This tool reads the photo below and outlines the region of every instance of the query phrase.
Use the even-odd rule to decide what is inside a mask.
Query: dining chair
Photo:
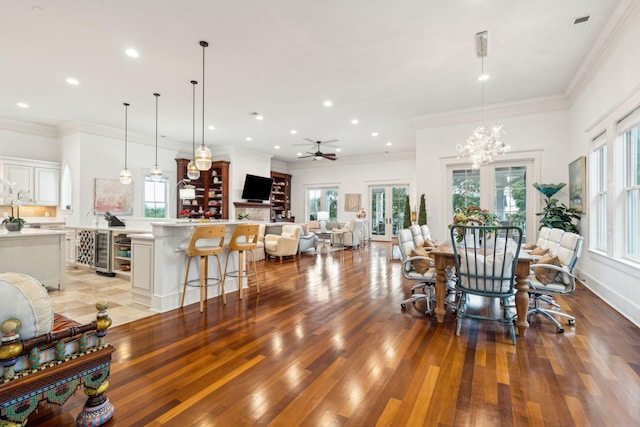
[[[426,306],[425,315],[431,315],[431,303],[435,297],[434,290],[436,270],[433,266],[433,260],[423,253],[417,252],[420,248],[416,248],[411,229],[403,229],[398,231],[397,236],[398,244],[402,259],[402,273],[405,278],[417,283],[410,288],[411,297],[401,302],[401,308],[405,309],[407,304],[425,300]],[[416,292],[422,289],[424,293]]]
[[[529,314],[533,313],[541,315],[551,321],[556,327],[556,333],[563,333],[564,329],[561,324],[554,316],[566,317],[569,325],[575,325],[575,317],[560,311],[560,306],[556,302],[553,297],[557,295],[563,295],[573,293],[576,285],[573,270],[581,254],[584,237],[571,232],[565,232],[562,237],[554,256],[548,255],[542,258],[531,266],[531,274],[529,278],[529,287],[530,303]],[[551,307],[546,307],[540,304],[545,304]]]
[[[460,298],[457,314],[456,336],[460,335],[463,319],[467,318],[498,321],[507,325],[514,346],[516,342],[514,315],[510,315],[510,308],[509,299],[515,295],[515,278],[516,266],[522,241],[522,229],[514,226],[481,226],[451,225],[451,242],[459,242],[453,250],[456,266],[456,288],[460,293]],[[490,316],[494,307],[488,306],[486,315],[481,312],[469,312],[469,299],[470,295],[500,300],[502,305],[502,313],[501,317]]]

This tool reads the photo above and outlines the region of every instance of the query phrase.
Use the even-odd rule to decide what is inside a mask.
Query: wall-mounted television
[[[261,202],[270,200],[273,178],[257,176],[256,175],[246,174],[245,181],[241,198],[246,200],[249,202]]]

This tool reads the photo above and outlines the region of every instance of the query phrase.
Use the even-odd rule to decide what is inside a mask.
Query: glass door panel
[[[369,195],[371,215],[371,219],[369,223],[370,229],[370,233],[372,240],[381,241],[391,241],[392,237],[396,236],[397,231],[403,227],[405,203],[406,196],[409,192],[408,185],[401,185],[375,186],[370,186]]]

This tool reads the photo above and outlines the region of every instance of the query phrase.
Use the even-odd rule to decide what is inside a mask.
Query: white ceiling
[[[481,96],[480,61],[475,54],[474,33],[485,30],[489,32],[488,53],[483,67],[491,76],[485,87],[486,105],[566,95],[582,65],[621,0],[547,0],[525,1],[487,0],[307,0],[82,0],[0,0],[0,117],[57,126],[74,120],[124,128],[124,102],[129,102],[129,131],[153,136],[155,131],[155,92],[159,92],[159,135],[188,145],[192,140],[192,79],[202,81],[202,40],[210,42],[206,51],[205,124],[217,127],[204,133],[208,146],[231,145],[249,147],[283,161],[295,161],[297,152],[316,147],[294,147],[305,139],[338,139],[339,158],[367,153],[412,152],[415,144],[414,120],[425,116],[479,108]],[[196,144],[201,143],[202,87],[197,85]],[[588,24],[579,29],[571,28],[574,18],[591,15]],[[141,56],[134,60],[123,53],[128,46],[136,48]],[[69,76],[81,81],[77,87],[64,82]],[[258,112],[266,118],[259,123],[250,113]],[[325,99],[333,100],[333,108],[322,107]],[[28,102],[30,109],[17,108],[17,102]],[[351,125],[352,118],[360,119],[358,126]]]

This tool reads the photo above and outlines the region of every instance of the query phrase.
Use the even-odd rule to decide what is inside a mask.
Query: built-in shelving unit
[[[271,196],[271,222],[291,220],[291,211],[290,213],[291,205],[290,201],[291,193],[291,175],[272,171],[270,177],[274,179]]]
[[[124,233],[112,232],[113,243],[112,250],[113,259],[112,266],[113,272],[118,273],[116,274],[130,275],[131,267],[131,238]]]
[[[177,216],[179,217],[181,211],[188,210],[191,218],[199,218],[207,215],[211,218],[216,219],[229,219],[229,196],[228,192],[229,170],[229,166],[230,162],[223,161],[214,162],[209,170],[200,172],[200,178],[189,183],[195,187],[196,198],[192,200],[183,200],[179,198],[179,191],[176,191],[176,196]],[[176,159],[177,165],[177,174],[178,180],[187,179],[187,166],[190,160],[180,158]]]

